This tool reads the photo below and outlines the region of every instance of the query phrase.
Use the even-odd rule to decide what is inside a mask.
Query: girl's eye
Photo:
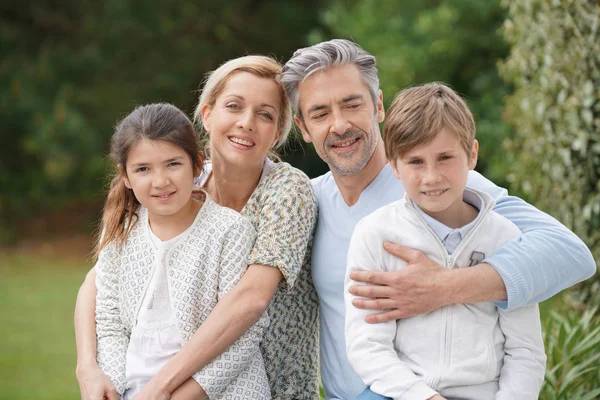
[[[145,172],[149,170],[148,167],[141,167],[139,168],[138,168],[134,171],[137,172]]]
[[[172,162],[168,164],[169,167],[172,166],[182,165],[181,164],[180,162]]]

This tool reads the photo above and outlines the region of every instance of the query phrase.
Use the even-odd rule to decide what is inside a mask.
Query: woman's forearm
[[[96,356],[97,343],[96,338],[96,324],[95,319],[96,297],[96,291],[95,280],[96,274],[93,268],[87,275],[79,291],[77,298],[74,315],[74,323],[77,354],[77,369],[87,366],[93,366],[97,365]]]
[[[222,298],[211,312],[209,316],[186,344],[159,372],[149,384],[160,391],[171,393],[196,372],[204,367],[217,356],[222,353],[244,334],[254,323],[258,321],[267,308],[274,293],[282,277],[281,272],[276,268],[258,265],[251,265],[238,284]]]

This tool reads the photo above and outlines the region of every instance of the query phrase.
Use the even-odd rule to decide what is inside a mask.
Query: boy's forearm
[[[448,304],[468,303],[474,303],[486,301],[501,301],[506,300],[507,295],[505,283],[496,270],[489,264],[483,263],[467,268],[459,268],[448,271],[443,287],[443,291],[444,295],[447,299]]]

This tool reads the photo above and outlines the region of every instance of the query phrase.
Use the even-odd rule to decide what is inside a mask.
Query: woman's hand
[[[144,386],[140,392],[134,396],[133,400],[171,400],[171,394],[167,391],[155,386],[152,380]]]
[[[78,366],[76,372],[76,376],[79,384],[82,400],[119,400],[116,390],[109,379],[97,365],[92,365],[84,368]]]
[[[133,400],[208,400],[208,397],[204,391],[194,379],[190,378],[182,384],[171,394],[167,391],[155,385],[152,380],[147,384],[143,388],[134,398]]]

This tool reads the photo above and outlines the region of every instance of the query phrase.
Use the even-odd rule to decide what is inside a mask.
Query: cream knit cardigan
[[[251,223],[235,211],[216,205],[207,194],[206,200],[188,231],[166,254],[163,260],[166,265],[171,306],[181,334],[183,345],[188,341],[205,320],[218,302],[240,279],[247,267],[247,260],[257,234]],[[153,273],[153,263],[157,251],[150,237],[147,208],[139,209],[139,217],[126,242],[121,248],[112,243],[102,251],[96,267],[97,301],[96,305],[97,357],[100,367],[112,381],[119,394],[123,394],[125,386],[125,358],[131,332],[135,325],[141,304]],[[270,398],[270,391],[259,346],[264,330],[269,325],[266,314],[223,353],[193,376],[211,399],[232,398]]]

